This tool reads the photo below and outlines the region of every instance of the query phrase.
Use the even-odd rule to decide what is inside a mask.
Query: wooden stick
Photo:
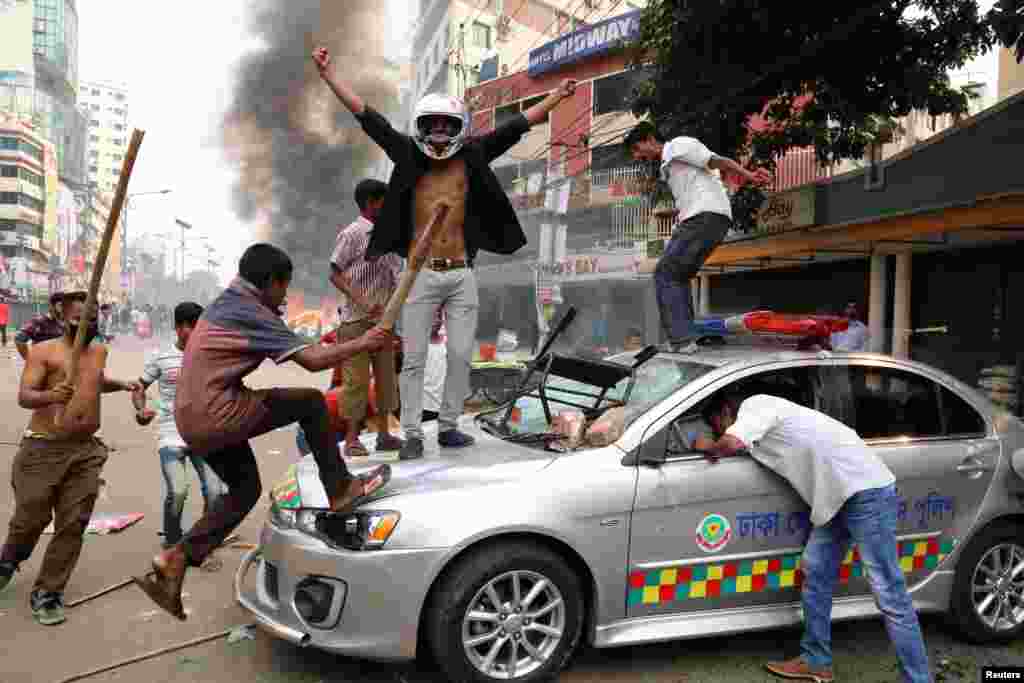
[[[448,204],[440,203],[437,208],[431,220],[410,252],[406,269],[402,274],[398,287],[389,300],[378,326],[386,330],[393,330],[401,308],[406,300],[419,272],[422,268],[428,255],[434,239],[449,209]]]
[[[200,637],[181,643],[155,650],[105,666],[97,668],[62,679],[59,683],[72,683],[109,671],[169,653],[229,636],[236,628],[232,628],[212,634]],[[253,628],[259,624],[246,624],[244,627]]]
[[[110,248],[127,194],[128,183],[145,132],[135,128],[123,164],[112,207],[92,271],[84,317],[80,322],[75,339],[68,370],[67,381],[73,385],[77,382],[79,362],[85,345],[86,329],[91,323],[91,310],[97,306],[98,293]]]
[[[101,590],[83,597],[71,602],[67,603],[66,608],[72,608],[102,596],[126,586],[132,584],[133,580],[129,578],[107,587]]]

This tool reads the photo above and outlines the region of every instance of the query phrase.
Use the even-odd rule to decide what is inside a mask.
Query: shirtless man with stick
[[[422,274],[416,280],[402,310],[403,365],[400,377],[401,414],[406,440],[398,456],[403,460],[422,457],[424,451],[422,421],[424,372],[432,323],[438,307],[444,310],[447,329],[447,364],[443,405],[440,410],[438,444],[445,449],[471,446],[474,438],[456,429],[469,389],[470,366],[476,339],[479,301],[473,262],[480,249],[509,256],[527,243],[517,215],[489,164],[510,150],[532,126],[541,123],[559,103],[574,94],[576,81],[566,80],[546,98],[484,136],[470,139],[470,115],[463,100],[440,94],[428,94],[415,107],[411,136],[398,132],[333,71],[329,51],[321,46],[311,55],[323,80],[396,165],[366,250],[367,260],[393,253],[406,257],[413,242],[422,236],[439,202],[451,206],[434,240]]]
[[[40,624],[55,625],[65,621],[63,591],[78,560],[100,484],[100,474],[109,449],[95,436],[100,427],[100,393],[136,390],[137,383],[109,380],[105,374],[108,348],[90,342],[99,335],[95,314],[91,315],[76,377],[67,377],[75,337],[85,313],[87,295],[86,291],[65,292],[60,309],[66,322],[64,336],[34,346],[26,361],[18,397],[20,407],[34,410],[12,467],[12,482],[16,505],[5,544],[0,552],[0,590],[8,586],[19,564],[29,558],[47,525],[55,518],[55,534],[49,545],[29,599],[33,615]]]

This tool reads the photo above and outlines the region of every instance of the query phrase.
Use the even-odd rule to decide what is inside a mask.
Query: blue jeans
[[[302,456],[308,455],[312,453],[312,450],[309,445],[301,425],[296,425],[296,446]]]
[[[833,519],[826,525],[812,528],[800,565],[804,575],[801,598],[806,628],[801,643],[802,658],[813,667],[831,667],[831,620],[833,589],[838,580],[839,567],[852,542],[856,544],[878,607],[883,616],[888,634],[898,657],[904,682],[913,683],[931,683],[930,669],[922,632],[898,560],[896,533],[898,500],[894,485],[862,491],[849,498]]]
[[[171,447],[160,447],[159,453],[166,492],[164,503],[164,544],[174,544],[180,541],[183,534],[182,525],[182,518],[185,502],[190,488],[188,475],[187,464],[190,460],[198,475],[206,509],[212,509],[214,502],[225,492],[225,488],[220,480],[203,458],[184,449]]]
[[[702,212],[682,222],[677,227],[655,269],[654,280],[662,327],[670,343],[679,344],[692,340],[696,335],[691,324],[694,317],[690,280],[697,275],[706,259],[725,237],[731,225],[731,220],[723,215],[707,212]]]

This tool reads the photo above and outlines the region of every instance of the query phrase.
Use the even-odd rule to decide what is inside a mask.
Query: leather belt
[[[469,268],[473,268],[473,259],[428,258],[424,265],[428,269],[441,272],[456,269]]]

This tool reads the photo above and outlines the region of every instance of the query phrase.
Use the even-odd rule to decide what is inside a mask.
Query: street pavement
[[[14,586],[0,596],[0,683],[51,683],[154,650],[252,622],[233,599],[232,580],[243,550],[228,548],[217,551],[224,568],[214,572],[193,570],[185,584],[188,621],[180,622],[158,610],[134,585],[72,609],[65,624],[52,628],[35,624],[26,601],[49,536],[44,536],[33,558],[24,564]],[[140,428],[135,424],[128,395],[116,394],[104,397],[102,434],[112,450],[103,475],[108,485],[96,513],[145,513],[143,521],[117,534],[87,536],[83,552],[65,596],[69,602],[144,571],[158,546],[161,520],[162,484],[155,447],[155,426]],[[389,665],[358,661],[311,650],[301,650],[257,631],[254,639],[230,643],[223,638],[85,679],[91,682],[220,683],[249,680],[258,683],[338,683],[346,681],[426,683],[440,680],[436,672],[417,669],[415,664]],[[761,668],[763,661],[796,654],[800,634],[798,628],[724,637],[581,653],[559,680],[568,683],[599,681],[628,683],[758,683],[777,680]],[[899,680],[896,662],[880,620],[836,624],[833,633],[836,679],[868,683]],[[1003,647],[981,648],[958,642],[938,617],[925,616],[923,622],[937,681],[978,681],[980,665],[1024,665],[1024,640]],[[5,493],[0,495],[0,525],[4,532],[14,506],[8,485],[11,462],[29,414],[16,405],[19,364],[5,353],[0,355],[0,471]],[[294,431],[289,427],[253,441],[266,491],[295,458]],[[155,343],[124,337],[114,341],[108,375],[126,379],[139,377],[146,351]],[[312,377],[293,364],[278,368],[267,362],[251,379],[251,387],[327,385],[329,372]],[[265,495],[239,531],[244,541],[256,542],[268,508]],[[193,473],[193,493],[187,505],[187,524],[200,510],[201,502]]]

